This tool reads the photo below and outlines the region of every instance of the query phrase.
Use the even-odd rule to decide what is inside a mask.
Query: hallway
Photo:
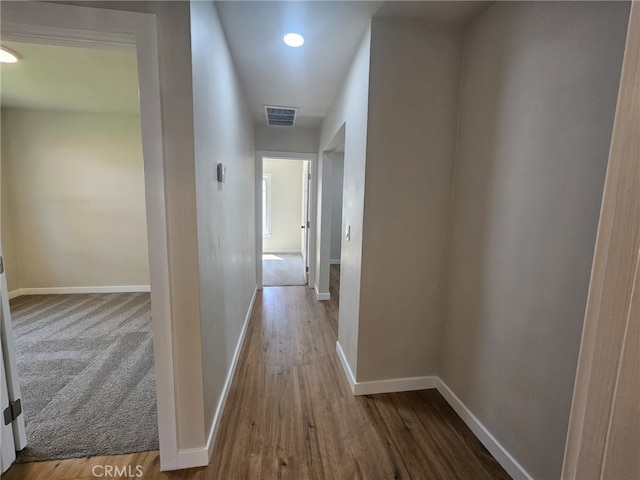
[[[210,469],[215,473],[212,478],[229,479],[285,478],[304,479],[456,478],[492,479],[509,478],[436,390],[356,397],[352,395],[336,354],[338,304],[334,301],[316,302],[311,289],[303,287],[264,288],[258,298],[225,412]]]
[[[211,463],[207,467],[171,472],[159,472],[158,452],[14,465],[3,478],[7,480],[45,478],[59,480],[91,476],[93,467],[108,465],[135,470],[139,464],[146,479],[265,479],[280,478],[329,480],[348,478],[368,479],[399,478],[463,479],[468,478],[494,480],[509,477],[436,390],[353,397],[335,351],[338,308],[337,301],[319,302],[314,299],[313,291],[305,287],[269,287],[259,292],[222,421]]]

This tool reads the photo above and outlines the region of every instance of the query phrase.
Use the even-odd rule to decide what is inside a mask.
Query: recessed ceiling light
[[[303,45],[304,43],[304,38],[300,35],[296,33],[288,33],[283,36],[283,40],[285,44],[291,47],[299,47]]]
[[[17,55],[4,47],[0,47],[0,63],[15,63],[19,60],[18,59]]]

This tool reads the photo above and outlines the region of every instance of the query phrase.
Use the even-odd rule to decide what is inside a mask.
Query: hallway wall
[[[584,314],[630,5],[620,2],[506,2],[495,4],[466,30],[448,288],[447,312],[439,371],[440,377],[534,479],[559,478],[562,461]]]
[[[198,229],[198,248],[204,402],[204,424],[209,446],[222,411],[225,389],[232,373],[231,368],[256,288],[255,217],[255,151],[252,119],[245,102],[214,3],[201,1],[191,3],[191,38],[197,219]],[[217,163],[223,163],[226,168],[226,183],[217,183]]]
[[[342,221],[343,190],[344,176],[344,152],[335,152],[331,155],[332,165],[332,196],[331,203],[332,207],[331,222],[331,230],[330,251],[329,258],[332,263],[339,262],[341,257],[341,252],[342,240],[344,236]]]
[[[372,25],[371,62],[364,218],[364,238],[362,252],[362,275],[357,382],[436,375],[443,311],[444,277],[450,206],[451,184],[456,146],[456,131],[462,46],[462,36],[460,30],[401,20],[374,19]]]
[[[357,369],[358,330],[360,299],[360,277],[362,244],[363,240],[362,231],[364,208],[364,194],[369,88],[369,69],[371,32],[369,28],[363,38],[342,84],[323,121],[320,133],[317,179],[318,178],[316,262],[316,272],[314,284],[317,290],[319,284],[329,286],[329,262],[320,264],[322,259],[329,259],[330,237],[330,200],[322,198],[324,184],[328,196],[331,191],[331,168],[323,169],[323,164],[331,161],[323,158],[323,152],[341,129],[345,125],[343,224],[351,224],[351,240],[342,245],[341,284],[341,299],[339,307],[339,344],[353,373]]]
[[[263,151],[288,152],[295,153],[317,153],[318,149],[319,135],[319,129],[310,127],[294,127],[290,128],[282,127],[255,126],[255,146],[256,150]]]

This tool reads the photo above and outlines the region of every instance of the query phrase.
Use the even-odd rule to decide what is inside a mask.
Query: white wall
[[[343,224],[351,224],[351,242],[345,242],[342,249],[341,282],[339,313],[339,343],[353,372],[357,367],[357,342],[360,296],[360,272],[362,245],[362,232],[364,200],[364,180],[365,176],[370,49],[371,31],[368,29],[355,55],[346,77],[324,119],[321,129],[317,178],[318,182],[318,203],[316,257],[316,270],[314,286],[321,293],[329,293],[329,280],[330,228],[325,228],[330,224],[331,210],[331,175],[330,160],[323,157],[322,153],[344,125],[345,129]],[[324,184],[326,192],[321,192]]]
[[[341,245],[343,236],[342,219],[343,184],[344,170],[344,154],[338,152],[331,154],[332,166],[332,189],[331,210],[332,208],[331,222],[330,259],[332,263],[339,263],[341,256]]]
[[[357,380],[366,381],[436,375],[441,326],[444,313],[443,302],[452,177],[455,154],[459,83],[462,54],[462,34],[457,30],[437,27],[414,22],[374,19],[372,25],[371,62],[363,250]]]
[[[255,144],[256,150],[265,151],[300,153],[317,153],[318,149],[319,135],[319,131],[317,128],[303,127],[279,127],[255,126]]]
[[[560,474],[593,253],[628,17],[629,4],[618,2],[499,2],[490,7],[466,32],[461,99],[459,149],[456,167],[447,315],[439,375],[533,478],[559,478]]]
[[[205,426],[209,440],[222,412],[225,384],[230,379],[231,367],[256,287],[254,153],[253,126],[250,114],[246,106],[213,2],[191,2],[191,40],[193,72],[193,103],[198,234],[199,279],[205,419]],[[219,161],[226,166],[226,183],[216,183],[216,166]]]
[[[3,237],[7,242],[9,264],[7,269],[18,268],[10,276],[12,289],[23,288],[117,286],[149,285],[149,279],[142,151],[139,115],[127,115],[2,109],[2,162],[4,195]]]
[[[291,160],[265,160],[263,162],[263,173],[271,175],[271,235],[263,238],[263,252],[270,253],[301,253],[302,190],[303,161]]]

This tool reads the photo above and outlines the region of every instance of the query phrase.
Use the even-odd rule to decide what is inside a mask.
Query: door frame
[[[7,401],[12,405],[11,411],[16,401],[21,405],[22,399],[21,390],[17,368],[13,330],[12,326],[6,272],[4,265],[4,254],[0,240],[0,259],[2,264],[0,268],[0,335],[1,339],[0,360],[2,364],[3,381],[0,385],[0,388],[7,388],[3,393]],[[12,432],[11,444],[14,450],[12,464],[16,457],[15,452],[23,449],[27,443],[25,419],[24,413],[22,411],[15,413],[9,427]],[[3,458],[7,449],[3,442]],[[4,413],[6,406],[4,404],[0,412]],[[5,173],[0,169],[0,177]],[[2,422],[4,430],[4,419],[0,418]]]
[[[303,257],[303,262],[306,267],[305,272],[305,278],[307,286],[310,282],[309,253],[310,249],[309,247],[310,235],[311,201],[311,166],[309,161],[304,161],[303,167],[302,192],[302,219],[301,217],[302,226],[301,245]]]
[[[619,477],[623,469],[628,476],[630,468],[638,468],[637,459],[639,430],[637,425],[628,425],[627,420],[636,416],[639,386],[637,361],[640,344],[637,333],[640,321],[640,205],[640,168],[638,164],[640,107],[640,3],[632,2],[631,10],[605,183],[576,377],[561,478],[568,479]],[[618,455],[617,461],[609,458],[611,454]],[[631,463],[620,462],[621,457]]]
[[[178,468],[178,436],[172,324],[165,188],[165,176],[159,60],[156,18],[155,14],[79,6],[34,2],[11,2],[2,4],[2,38],[10,38],[15,40],[57,44],[129,48],[137,53],[142,142],[147,220],[153,334],[161,469],[170,470]]]
[[[317,197],[316,181],[317,163],[317,154],[273,151],[257,150],[255,154],[255,188],[256,252],[256,273],[257,289],[263,289],[263,279],[262,252],[263,248],[262,223],[262,193],[263,159],[266,158],[278,160],[305,160],[310,162],[309,172],[311,175],[309,196],[310,198],[309,206],[310,212],[310,230],[313,230],[317,224],[316,219]],[[315,277],[315,269],[316,247],[315,235],[307,232],[308,240],[308,249],[307,262],[309,267],[308,278],[308,287],[313,288],[312,281]]]

